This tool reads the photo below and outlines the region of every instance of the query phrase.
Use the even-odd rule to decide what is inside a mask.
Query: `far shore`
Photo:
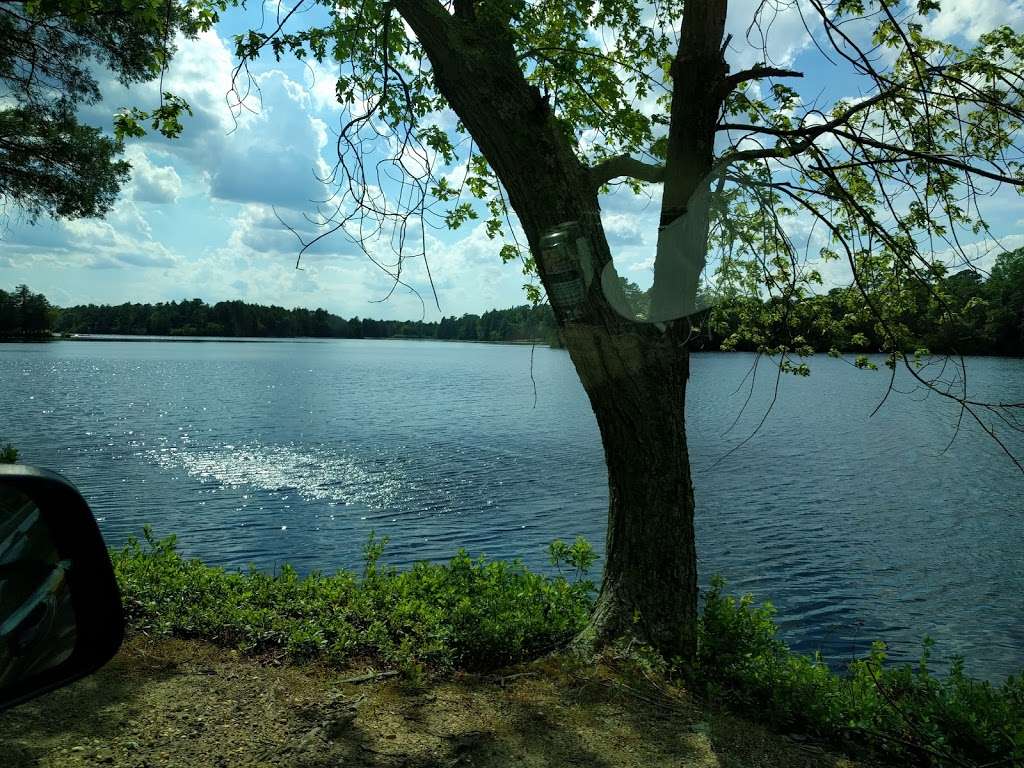
[[[46,343],[62,341],[83,342],[139,342],[162,343],[174,342],[195,343],[278,343],[284,342],[301,343],[318,343],[334,341],[410,341],[522,346],[535,346],[553,349],[564,349],[564,347],[551,345],[546,339],[497,341],[461,339],[444,339],[425,337],[403,336],[375,337],[252,337],[145,335],[105,334],[81,334],[59,335],[55,334],[48,337],[0,337],[0,343]],[[1011,355],[992,355],[973,353],[964,357],[979,358],[1022,359]],[[693,349],[690,354],[733,354],[733,351]],[[888,353],[876,350],[864,352],[845,351],[844,355],[864,354],[877,357]],[[936,358],[955,356],[937,353],[930,356]],[[742,353],[757,354],[750,350],[735,350]],[[814,355],[825,355],[827,351],[817,350]]]
[[[524,346],[549,346],[545,339],[499,341],[460,339],[447,339],[407,336],[373,337],[309,337],[305,336],[287,337],[240,337],[109,334],[78,334],[62,335],[54,334],[47,337],[22,338],[18,337],[0,337],[0,343],[39,343],[56,341],[103,342],[150,342],[154,343],[181,342],[199,343],[208,342],[256,343],[293,342],[301,343],[337,341],[431,341]]]

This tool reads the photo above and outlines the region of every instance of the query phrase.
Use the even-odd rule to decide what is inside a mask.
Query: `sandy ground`
[[[200,642],[133,637],[105,669],[66,688],[0,714],[0,762],[4,768],[106,766],[121,768],[246,768],[292,766],[299,768],[518,768],[584,766],[591,768],[667,766],[756,768],[762,766],[858,768],[865,765],[829,753],[817,746],[777,735],[722,713],[708,713],[678,692],[666,692],[625,677],[605,666],[577,668],[551,659],[488,676],[456,675],[413,690],[395,677],[345,682],[368,672],[366,667],[341,672],[317,667],[264,664]]]

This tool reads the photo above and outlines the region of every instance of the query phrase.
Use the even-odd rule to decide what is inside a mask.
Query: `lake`
[[[416,341],[327,340],[184,343],[66,342],[0,345],[0,441],[16,444],[25,463],[56,469],[76,483],[92,506],[108,543],[118,545],[150,523],[158,535],[177,534],[182,552],[215,564],[273,570],[288,561],[302,572],[358,567],[369,532],[390,537],[384,560],[402,567],[418,559],[444,560],[461,547],[496,558],[521,558],[531,567],[549,570],[545,548],[552,539],[582,535],[603,550],[607,492],[597,426],[566,352],[538,347]],[[810,378],[783,377],[774,407],[752,438],[772,398],[776,374],[764,360],[750,385],[754,355],[707,353],[694,356],[687,405],[697,507],[699,567],[702,583],[720,572],[733,589],[774,601],[784,638],[800,651],[822,650],[833,665],[865,652],[871,639],[883,639],[897,660],[916,660],[924,634],[936,639],[935,658],[964,654],[968,673],[997,681],[1024,668],[1024,479],[995,443],[967,418],[954,441],[957,407],[935,395],[913,390],[910,374],[898,372],[895,394],[871,417],[889,382],[889,370],[859,371],[844,361],[815,356]],[[966,361],[971,394],[980,399],[1024,402],[1024,359],[971,358]],[[1020,434],[997,432],[1024,454]]]

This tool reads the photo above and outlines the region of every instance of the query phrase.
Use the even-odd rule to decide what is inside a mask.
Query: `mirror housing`
[[[21,465],[0,465],[0,711],[93,673],[113,657],[123,640],[123,620],[121,600],[107,548],[90,508],[74,486],[58,474]]]

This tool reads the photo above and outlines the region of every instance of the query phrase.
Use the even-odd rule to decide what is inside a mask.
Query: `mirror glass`
[[[19,684],[66,661],[74,650],[76,638],[76,620],[67,578],[71,562],[60,559],[48,527],[36,503],[20,490],[0,485],[0,690]]]

